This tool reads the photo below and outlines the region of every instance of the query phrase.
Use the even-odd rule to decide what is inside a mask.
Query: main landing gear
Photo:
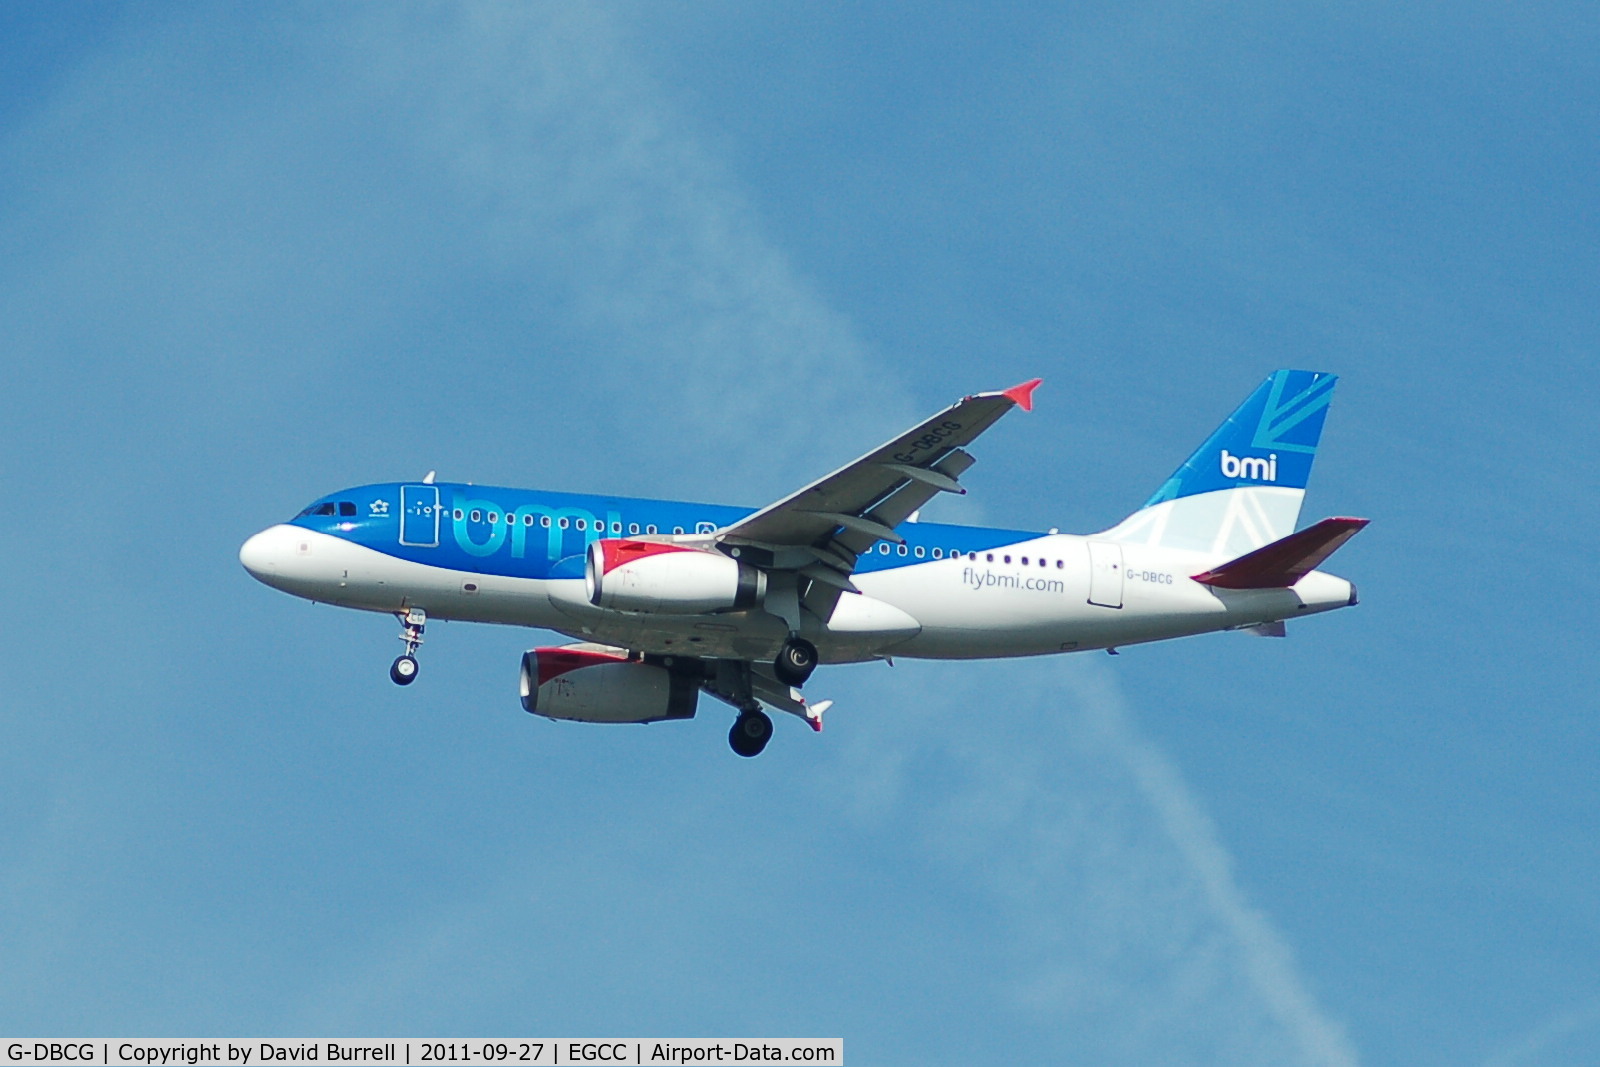
[[[772,665],[772,675],[764,682],[751,672],[751,664],[720,660],[718,673],[706,687],[708,691],[739,708],[739,714],[729,733],[730,748],[739,756],[752,757],[762,752],[773,734],[773,722],[761,709],[754,690],[761,690],[761,698],[786,710],[793,708],[804,710],[804,703],[791,687],[799,687],[810,677],[818,662],[817,648],[810,642],[792,633],[780,649]],[[779,690],[773,688],[772,677],[784,688]],[[821,717],[812,724],[816,729]]]
[[[803,685],[813,672],[818,663],[818,651],[812,643],[797,636],[791,636],[785,641],[773,663],[774,674],[782,684],[797,687]]]
[[[755,708],[748,708],[741,711],[729,734],[729,743],[735,753],[743,757],[752,757],[761,753],[773,734],[773,723],[765,713]]]
[[[399,638],[405,645],[405,652],[392,663],[389,674],[391,679],[397,685],[405,686],[414,681],[419,670],[419,663],[414,653],[423,641],[422,636],[426,620],[425,612],[421,609],[414,608],[404,613],[396,613],[402,624],[403,631]]]

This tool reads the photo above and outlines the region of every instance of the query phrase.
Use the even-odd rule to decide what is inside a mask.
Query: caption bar
[[[842,1066],[842,1039],[646,1039],[384,1040],[236,1039],[188,1040],[108,1039],[67,1040],[6,1040],[0,1048],[0,1067],[73,1067],[90,1064],[100,1067],[199,1067],[206,1064],[257,1067],[304,1064],[370,1067],[467,1067],[591,1065],[606,1067],[676,1067],[701,1064],[804,1064]]]

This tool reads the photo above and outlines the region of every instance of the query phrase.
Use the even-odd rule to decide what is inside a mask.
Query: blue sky
[[[10,491],[0,712],[0,1031],[75,1034],[506,1034],[843,1036],[852,1062],[1555,1064],[1600,1059],[1600,878],[1595,580],[1600,17],[1591,5],[1347,4],[1328,5],[609,5],[530,7],[7,5],[0,19],[0,466]],[[417,476],[763,504],[961,395],[1043,375],[1037,408],[985,436],[968,497],[931,506],[929,518],[1089,532],[1135,508],[1266,372],[1282,365],[1342,374],[1304,518],[1356,513],[1375,520],[1336,560],[1364,602],[1268,642],[1227,634],[1088,659],[831,668],[809,688],[838,702],[820,738],[789,722],[758,761],[731,757],[715,706],[691,723],[612,729],[532,721],[515,703],[516,657],[542,635],[466,625],[431,626],[418,686],[391,686],[392,622],[295,601],[252,583],[235,560],[242,539],[338,486]]]

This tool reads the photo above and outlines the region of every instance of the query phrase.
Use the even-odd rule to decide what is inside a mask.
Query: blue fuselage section
[[[588,543],[606,537],[707,534],[753,513],[751,508],[462,484],[385,483],[352,488],[319,499],[292,520],[292,525],[337,537],[400,559],[460,571],[530,579],[581,578]],[[862,574],[993,548],[1039,536],[1034,533],[931,523],[907,523],[898,530],[907,543],[898,546],[881,543],[861,557],[855,571]]]

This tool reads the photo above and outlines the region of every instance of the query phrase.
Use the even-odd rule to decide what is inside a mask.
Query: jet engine
[[[522,656],[520,684],[521,703],[526,712],[557,720],[612,723],[639,723],[692,718],[697,710],[699,683],[691,674],[672,670],[658,664],[629,659],[620,653],[568,647],[531,649]]]
[[[591,603],[601,608],[653,614],[698,614],[755,607],[766,593],[765,572],[716,551],[660,542],[624,539],[603,539],[590,543],[586,563],[586,590]]]

